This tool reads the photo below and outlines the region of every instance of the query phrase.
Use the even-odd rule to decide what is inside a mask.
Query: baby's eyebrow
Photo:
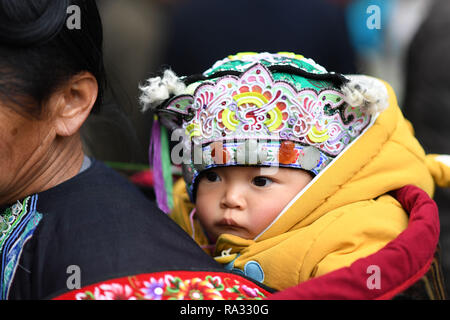
[[[282,168],[276,167],[260,167],[256,169],[258,169],[259,175],[273,177],[277,176],[281,173],[282,175],[283,171],[279,169],[281,169]]]

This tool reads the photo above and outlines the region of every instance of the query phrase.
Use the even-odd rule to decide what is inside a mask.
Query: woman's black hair
[[[0,100],[12,102],[14,106],[27,113],[36,116],[41,116],[43,103],[57,89],[73,76],[83,71],[87,71],[93,74],[97,80],[99,87],[99,92],[93,112],[98,111],[101,105],[105,83],[105,74],[103,62],[103,33],[101,20],[95,0],[0,0]],[[69,18],[77,19],[81,24],[70,24]]]

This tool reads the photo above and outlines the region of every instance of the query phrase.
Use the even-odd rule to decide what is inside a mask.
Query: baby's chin
[[[251,240],[254,238],[245,228],[243,228],[232,226],[228,226],[226,227],[221,227],[220,230],[217,230],[216,235],[216,240],[221,237],[220,236],[228,234],[234,235],[244,239]]]

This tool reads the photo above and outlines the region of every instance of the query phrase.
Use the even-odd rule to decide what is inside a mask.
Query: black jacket
[[[123,276],[167,270],[223,270],[220,266],[208,256],[191,240],[189,236],[164,214],[135,187],[117,173],[95,160],[90,168],[71,179],[51,189],[28,198],[25,208],[30,214],[24,211],[16,217],[17,223],[0,246],[1,261],[2,291],[8,299],[42,299],[51,298],[72,289],[76,282],[71,276],[78,272],[81,287],[97,282]]]

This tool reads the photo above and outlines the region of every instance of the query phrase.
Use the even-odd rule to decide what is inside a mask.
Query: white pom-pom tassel
[[[167,99],[172,95],[177,95],[181,94],[185,91],[186,87],[184,83],[176,75],[173,71],[169,70],[165,70],[163,77],[156,77],[148,79],[146,86],[140,86],[139,88],[142,92],[140,97],[140,101],[142,106],[142,111],[144,112],[157,106]]]
[[[359,107],[364,111],[372,115],[374,115],[385,110],[388,106],[388,93],[386,88],[382,82],[375,78],[362,75],[345,75],[351,82],[346,83],[341,89],[344,94],[344,99],[351,107]]]

